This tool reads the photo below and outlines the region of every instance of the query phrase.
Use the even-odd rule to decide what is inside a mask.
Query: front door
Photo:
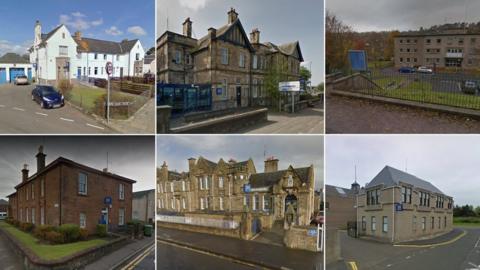
[[[237,86],[236,89],[236,95],[237,103],[237,107],[241,107],[241,94],[242,96],[241,86]]]
[[[123,67],[121,67],[120,70],[120,78],[123,78]]]
[[[82,70],[81,67],[78,67],[77,70],[77,79],[81,80],[79,79],[81,79],[81,74]]]

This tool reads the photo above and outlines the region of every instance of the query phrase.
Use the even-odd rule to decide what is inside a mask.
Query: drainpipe
[[[393,200],[392,209],[392,243],[394,243],[395,239],[394,237],[395,233],[395,185],[392,189],[392,202]]]
[[[62,203],[63,179],[62,166],[60,166],[59,175],[59,183],[60,187],[59,192],[59,225],[62,225]]]

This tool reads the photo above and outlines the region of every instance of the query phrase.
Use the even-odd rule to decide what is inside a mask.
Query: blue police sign
[[[245,184],[244,187],[244,192],[249,193],[247,192],[251,192],[251,185],[249,184]]]
[[[223,88],[216,88],[216,93],[218,96],[222,95],[223,91]]]
[[[401,203],[395,203],[395,211],[403,211],[403,204]]]
[[[316,236],[317,236],[317,229],[309,229],[308,232],[308,236],[313,236],[311,237]]]
[[[363,50],[349,50],[348,53],[348,57],[351,67],[352,71],[367,71],[367,61],[366,52]]]
[[[108,196],[104,198],[104,204],[108,205],[112,204],[112,198]]]

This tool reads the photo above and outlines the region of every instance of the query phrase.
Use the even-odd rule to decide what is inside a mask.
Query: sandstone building
[[[356,210],[355,206],[356,202],[356,196],[360,190],[358,183],[355,182],[350,189],[331,185],[325,185],[325,208],[327,212],[327,222],[328,228],[347,229],[347,222],[355,222],[357,218],[356,215]]]
[[[58,226],[64,224],[77,224],[82,228],[87,229],[91,234],[95,233],[96,225],[100,223],[107,223],[108,219],[109,230],[115,230],[125,225],[132,218],[132,185],[136,182],[128,178],[111,173],[105,170],[99,170],[80,164],[61,156],[46,166],[45,161],[46,156],[43,152],[43,147],[40,147],[37,156],[37,170],[33,175],[29,175],[27,164],[22,171],[22,181],[15,187],[16,192],[8,196],[11,210],[10,216],[16,220],[40,225],[44,224]],[[108,197],[112,199],[110,204],[104,199]]]
[[[250,106],[259,104],[266,105],[270,97],[265,89],[265,78],[270,68],[276,68],[284,81],[299,81],[300,63],[304,61],[298,41],[279,45],[268,42],[261,42],[259,29],[253,29],[248,37],[245,31],[236,11],[232,8],[228,13],[227,24],[217,28],[208,28],[208,34],[198,39],[193,37],[192,21],[188,18],[183,22],[183,34],[167,31],[161,35],[157,42],[157,81],[163,84],[193,84],[198,85],[211,91],[211,98],[213,102],[213,109]],[[173,86],[168,86],[172,88],[171,96],[163,98],[172,100],[185,98],[178,96],[178,91],[173,93]]]
[[[451,231],[453,227],[453,198],[445,194],[429,182],[407,173],[387,166],[364,187],[358,197],[357,216],[358,230],[359,234],[377,238],[384,241],[393,243],[419,239],[420,238],[431,237]]]

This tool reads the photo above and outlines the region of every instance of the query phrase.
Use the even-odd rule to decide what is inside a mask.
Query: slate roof
[[[89,52],[103,53],[112,54],[124,54],[130,51],[138,40],[139,39],[129,40],[124,40],[120,42],[102,40],[82,37],[81,40],[77,40],[73,35],[74,40],[78,45],[78,51]]]
[[[230,24],[228,24],[224,25],[217,29],[216,30],[216,39],[220,38],[224,35],[231,29],[238,25],[240,29],[246,40],[246,44],[250,51],[254,51],[254,49],[251,44],[248,38],[240,21],[241,20],[237,18],[235,21]],[[198,40],[197,44],[198,44],[196,50],[200,50],[205,48],[209,46],[210,40],[210,33],[208,33],[208,34]]]
[[[280,52],[286,55],[293,56],[298,47],[299,59],[302,63],[304,60],[299,46],[299,42],[297,41],[296,41],[294,42],[284,44],[276,45],[270,42],[263,43],[268,47],[269,47],[270,51],[275,52]]]
[[[264,173],[260,173],[252,174],[250,177],[250,183],[252,188],[266,187],[270,187],[276,184],[281,178],[288,170],[279,170],[279,171]],[[302,182],[303,183],[307,182],[309,173],[310,167],[304,167],[302,168],[294,168],[294,170],[297,174]]]
[[[345,188],[340,187],[331,185],[325,185],[325,191],[328,196],[333,196],[331,195],[342,197],[354,196],[354,193],[351,189]]]
[[[152,63],[155,59],[155,55],[153,54],[151,55],[145,55],[144,60],[144,64],[146,64],[147,65]]]
[[[445,194],[428,181],[419,178],[413,175],[386,165],[366,186],[367,189],[375,186],[383,184],[385,188],[397,185],[401,182],[412,185],[412,186],[426,190],[432,192],[440,194]]]
[[[8,201],[4,200],[5,199],[0,199],[0,205],[9,205]]]
[[[140,198],[145,196],[149,193],[155,192],[155,189],[152,189],[148,190],[140,191],[136,192],[133,192],[133,198]]]
[[[1,57],[0,58],[0,63],[15,64],[29,64],[29,60],[15,53],[7,53]]]
[[[172,181],[182,180],[182,174],[174,171],[168,171],[168,180],[174,180]]]

